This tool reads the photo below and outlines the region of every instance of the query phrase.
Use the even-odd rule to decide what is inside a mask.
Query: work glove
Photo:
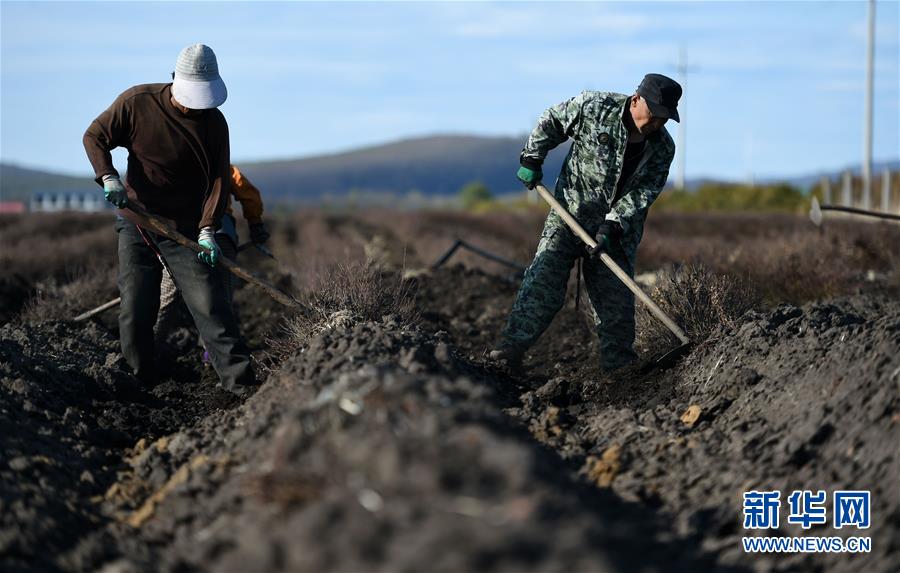
[[[121,209],[126,207],[128,203],[127,193],[125,188],[118,177],[114,175],[107,175],[103,177],[104,193],[105,199],[110,203]]]
[[[595,239],[597,246],[589,250],[590,257],[597,258],[601,253],[608,252],[613,242],[618,240],[622,232],[621,226],[616,221],[605,220],[599,226],[595,235]]]
[[[249,229],[251,241],[256,244],[263,244],[270,238],[270,234],[262,221],[257,223],[253,223],[249,225]]]
[[[540,169],[534,170],[528,167],[522,166],[518,170],[517,177],[529,190],[533,189],[542,179],[542,173]]]
[[[198,244],[203,248],[209,250],[198,254],[198,258],[209,266],[214,267],[221,255],[221,250],[215,240],[215,235],[213,227],[208,226],[201,229],[198,240]]]

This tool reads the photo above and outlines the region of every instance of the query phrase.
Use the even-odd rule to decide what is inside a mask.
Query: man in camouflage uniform
[[[514,368],[520,366],[523,355],[545,330],[564,303],[569,273],[577,259],[584,257],[584,274],[601,348],[601,366],[606,372],[623,366],[637,359],[634,349],[634,296],[595,255],[604,250],[631,276],[648,209],[663,190],[675,151],[674,142],[663,126],[668,119],[679,120],[677,106],[682,90],[677,82],[659,74],[648,74],[632,96],[614,93],[586,91],[545,111],[521,152],[518,178],[530,189],[542,180],[541,165],[548,152],[571,137],[573,144],[557,180],[555,196],[598,242],[597,252],[589,253],[586,246],[553,211],[548,215],[534,260],[526,272],[503,334],[503,342],[489,357]]]

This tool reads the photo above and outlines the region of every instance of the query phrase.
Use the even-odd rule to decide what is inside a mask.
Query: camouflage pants
[[[526,271],[503,334],[506,343],[526,349],[534,344],[564,304],[570,272],[577,259],[586,255],[586,246],[555,213],[551,213],[546,221],[534,260]],[[585,258],[583,268],[585,281],[592,308],[596,331],[600,341],[601,365],[604,370],[613,370],[637,359],[633,347],[635,328],[634,297],[624,284],[599,260]],[[633,276],[635,253],[616,245],[608,252],[629,276]]]

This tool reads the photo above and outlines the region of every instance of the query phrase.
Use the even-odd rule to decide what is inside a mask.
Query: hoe
[[[166,236],[187,248],[199,253],[204,250],[198,243],[189,239],[177,231],[164,220],[146,211],[139,205],[129,202],[128,209],[135,215],[134,219],[141,225],[149,228],[162,235]],[[302,307],[301,303],[289,295],[281,291],[276,287],[268,282],[254,275],[227,258],[221,257],[220,262],[229,272],[251,284],[260,288],[276,301],[288,307]]]
[[[886,220],[900,221],[900,215],[866,210],[849,207],[830,205],[820,205],[816,197],[813,196],[809,216],[813,223],[817,226],[821,226],[823,221],[823,211],[843,212],[858,215],[878,218]]]
[[[662,355],[655,360],[655,366],[666,367],[673,365],[682,357],[689,352],[693,345],[691,341],[677,324],[645,293],[639,287],[628,274],[623,271],[607,253],[600,253],[600,259],[632,292],[643,303],[647,306],[651,313],[673,333],[682,344]],[[596,241],[583,228],[577,221],[556,199],[544,185],[538,184],[535,188],[541,196],[564,221],[570,228],[589,248],[594,249],[597,245]]]
[[[117,306],[121,303],[121,297],[117,297],[93,309],[77,316],[73,320],[77,322],[85,320]],[[239,246],[237,250],[240,252],[244,251],[250,248],[255,248],[264,255],[275,260],[276,260],[274,256],[269,249],[262,245],[250,242],[244,244]]]
[[[123,212],[127,217],[140,226],[150,229],[159,234],[174,240],[185,247],[199,253],[203,250],[200,245],[181,234],[170,225],[167,220],[149,213],[142,206],[131,200]],[[263,279],[254,275],[227,258],[223,257],[218,262],[231,273],[247,282],[260,288],[276,301],[286,306],[296,308],[304,306],[300,302]],[[75,321],[83,321],[121,303],[121,298],[117,298],[74,318]],[[256,247],[265,255],[274,258],[268,249]]]

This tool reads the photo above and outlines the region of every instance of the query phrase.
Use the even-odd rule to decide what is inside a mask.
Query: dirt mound
[[[871,535],[874,551],[847,560],[828,557],[771,560],[773,569],[785,569],[799,563],[826,565],[830,571],[889,570],[900,561],[900,549],[891,541],[897,539],[900,504],[896,494],[896,478],[900,473],[900,462],[895,454],[900,427],[900,304],[896,301],[857,298],[797,307],[786,305],[766,313],[749,313],[735,332],[723,332],[676,370],[636,391],[633,384],[586,392],[585,398],[596,404],[604,404],[603,394],[616,409],[602,408],[578,419],[584,421],[575,432],[595,452],[616,443],[622,450],[622,457],[628,460],[613,488],[627,499],[645,499],[676,515],[679,531],[696,530],[714,532],[707,544],[722,550],[721,562],[747,561],[738,544],[742,493],[751,489],[782,491],[785,498],[792,490],[870,489],[873,514],[881,516],[866,532],[820,528],[812,535]],[[782,524],[781,535],[809,535],[798,526]],[[633,411],[622,420],[623,400]]]
[[[568,305],[529,356],[530,374],[519,381],[523,390],[521,406],[508,411],[527,422],[534,436],[580,466],[582,476],[672,518],[678,534],[699,538],[702,547],[717,555],[718,564],[750,564],[768,569],[890,570],[900,562],[900,548],[894,542],[900,528],[900,506],[895,489],[900,463],[895,453],[900,423],[900,304],[896,299],[858,296],[802,306],[783,305],[767,312],[749,312],[735,330],[720,329],[676,369],[644,375],[635,369],[610,378],[601,376],[589,357],[595,343],[581,316]],[[754,489],[790,492],[796,489],[861,489],[873,492],[873,515],[881,516],[865,534],[873,538],[873,552],[850,557],[782,557],[770,560],[741,553],[742,492]],[[432,307],[424,317],[450,330],[450,339],[468,345],[474,358],[499,332],[516,290],[497,278],[458,269],[439,273],[423,282],[421,289]],[[805,535],[801,528],[783,523],[780,535]],[[854,535],[853,531],[820,528],[817,535]]]
[[[559,458],[536,444],[524,429],[503,415],[485,374],[458,360],[442,338],[403,328],[390,317],[380,323],[367,322],[318,334],[303,353],[288,361],[257,394],[238,409],[167,438],[164,446],[152,445],[132,460],[132,481],[152,482],[151,495],[119,510],[124,524],[112,527],[84,543],[68,559],[79,568],[95,566],[120,554],[112,570],[554,570],[667,569],[672,563],[695,569],[702,566],[691,543],[669,544],[672,534],[647,510],[571,479]],[[122,490],[138,490],[123,480]]]
[[[34,567],[53,568],[54,554],[76,543],[79,534],[104,523],[97,505],[116,477],[115,470],[122,467],[121,452],[142,438],[167,434],[196,418],[234,402],[226,394],[205,383],[184,388],[170,380],[152,389],[142,389],[126,369],[115,338],[99,325],[47,322],[31,325],[5,325],[0,328],[0,522],[0,569],[9,570]]]
[[[868,295],[746,314],[733,330],[719,329],[675,369],[645,373],[635,368],[611,378],[599,375],[595,335],[570,300],[540,344],[528,354],[529,374],[512,378],[483,361],[483,351],[496,341],[518,285],[476,270],[454,267],[415,276],[420,325],[389,315],[377,320],[334,319],[270,374],[258,392],[240,404],[214,388],[214,375],[198,367],[196,343],[190,331],[171,334],[165,350],[174,363],[170,380],[153,389],[140,389],[126,372],[114,336],[100,325],[51,322],[3,326],[0,338],[0,569],[85,571],[326,570],[649,570],[895,570],[900,562],[900,505],[895,494],[900,397],[900,301]],[[871,489],[873,522],[870,530],[813,530],[809,535],[870,535],[873,552],[860,555],[762,557],[741,552],[741,494],[746,490]],[[270,308],[245,292],[236,301],[243,312]],[[782,519],[781,535],[808,535]],[[270,323],[260,320],[251,330],[260,341]]]

